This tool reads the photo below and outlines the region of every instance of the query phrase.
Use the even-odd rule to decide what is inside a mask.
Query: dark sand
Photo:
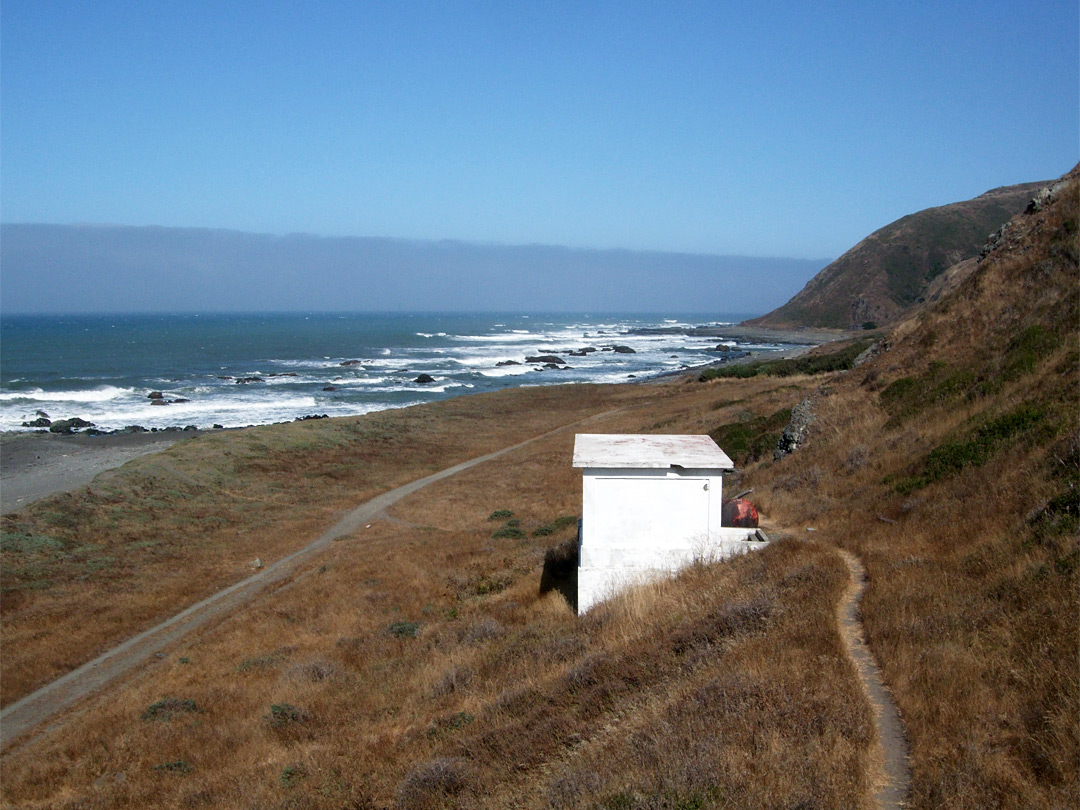
[[[195,434],[191,432],[156,432],[99,436],[81,435],[61,435],[36,433],[0,433],[0,514],[7,514],[48,495],[73,490],[90,483],[98,473],[117,467],[136,457],[159,451]]]

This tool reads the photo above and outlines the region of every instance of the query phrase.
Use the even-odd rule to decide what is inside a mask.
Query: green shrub
[[[174,761],[162,763],[153,767],[153,770],[185,774],[190,773],[194,770],[190,764],[183,760]]]
[[[1024,330],[1012,340],[1006,350],[1002,371],[1002,376],[1009,380],[1034,372],[1040,360],[1055,350],[1060,344],[1060,337],[1037,324]]]
[[[280,655],[265,655],[250,658],[243,660],[238,666],[238,670],[242,672],[246,672],[254,670],[260,671],[264,671],[273,667],[284,660],[284,657]]]
[[[791,409],[783,409],[768,416],[759,416],[745,422],[727,423],[716,428],[708,434],[736,464],[741,466],[763,458],[769,458],[776,447],[782,431],[791,419]]]
[[[895,427],[930,407],[961,398],[972,398],[992,393],[998,382],[980,377],[972,369],[950,369],[945,363],[933,362],[925,372],[917,377],[906,376],[896,379],[880,392],[881,405],[890,416],[887,428]]]
[[[280,704],[272,704],[270,708],[270,714],[263,716],[271,727],[278,728],[295,723],[302,723],[306,718],[306,713],[297,707],[287,703]]]
[[[175,713],[193,713],[198,711],[195,701],[188,699],[182,699],[170,697],[157,701],[146,709],[140,717],[144,720],[160,720],[166,722],[170,721]]]
[[[810,375],[848,370],[852,367],[855,359],[874,343],[871,339],[856,341],[845,347],[829,353],[809,355],[786,359],[759,361],[754,363],[725,366],[705,369],[699,377],[702,382],[718,378],[746,378],[761,375],[780,377],[806,374]]]
[[[957,474],[966,468],[982,466],[1007,446],[1022,435],[1032,435],[1035,429],[1043,423],[1045,415],[1043,411],[1031,405],[1024,405],[980,425],[967,438],[951,441],[934,448],[922,462],[920,471],[899,481],[894,487],[900,494],[906,494]]]
[[[46,535],[34,534],[18,531],[12,532],[5,531],[0,534],[0,551],[24,554],[45,553],[54,553],[63,549],[65,544],[62,540]]]
[[[513,513],[511,510],[501,509],[493,511],[488,519],[489,521],[504,520],[512,517]]]
[[[578,521],[578,516],[561,516],[553,521],[540,527],[533,532],[533,537],[548,536],[557,533],[571,526],[576,526]]]
[[[418,622],[408,621],[398,621],[390,624],[387,629],[388,633],[399,638],[414,638],[418,636],[420,626]]]
[[[285,787],[293,787],[307,774],[301,765],[292,765],[284,768],[279,777],[280,783]]]
[[[526,533],[522,530],[516,527],[506,526],[493,534],[492,537],[498,539],[523,539],[527,537]]]

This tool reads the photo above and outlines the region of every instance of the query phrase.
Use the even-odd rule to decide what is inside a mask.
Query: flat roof
[[[576,434],[572,466],[590,468],[669,468],[673,466],[696,469],[733,469],[735,465],[708,435],[593,434]]]

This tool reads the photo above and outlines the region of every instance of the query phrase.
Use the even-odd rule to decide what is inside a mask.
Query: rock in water
[[[542,355],[538,356],[527,356],[524,360],[528,363],[537,363],[544,364],[551,363],[559,365],[565,365],[565,361],[559,357],[554,355]]]
[[[56,421],[49,427],[49,431],[53,433],[66,434],[71,434],[82,428],[91,428],[96,426],[92,423],[77,417],[69,419]]]

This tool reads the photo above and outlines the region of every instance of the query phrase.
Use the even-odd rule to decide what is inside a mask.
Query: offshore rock
[[[541,355],[539,356],[528,356],[524,359],[526,363],[532,363],[565,365],[565,361],[560,357],[553,355]]]
[[[636,353],[636,350],[628,346],[622,345],[616,345],[611,348],[616,353],[625,354],[629,354]]]
[[[49,431],[53,433],[64,434],[71,434],[82,428],[91,428],[96,426],[92,423],[77,417],[69,419],[56,421],[49,427]]]
[[[414,382],[420,384],[429,384],[437,381],[431,376],[425,373],[421,373],[417,378],[415,378]]]

